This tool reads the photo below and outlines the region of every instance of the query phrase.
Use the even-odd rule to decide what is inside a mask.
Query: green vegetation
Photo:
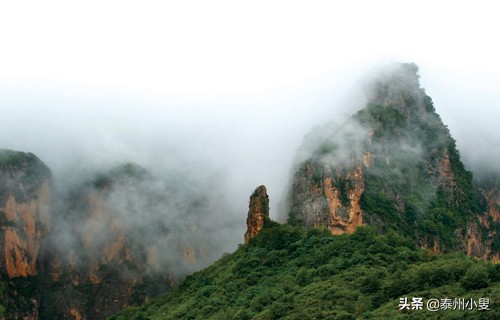
[[[15,166],[21,164],[22,162],[33,158],[34,155],[30,153],[27,154],[23,152],[18,152],[10,150],[2,149],[0,151],[0,166]]]
[[[190,276],[170,293],[143,306],[130,308],[109,319],[113,320],[137,319],[302,319],[395,319],[399,318],[426,319],[432,318],[449,319],[465,316],[469,319],[500,319],[500,266],[470,258],[457,253],[434,256],[429,250],[416,249],[413,241],[392,231],[382,234],[372,227],[361,227],[352,235],[332,236],[327,230],[317,229],[308,230],[274,223],[266,226],[258,236],[232,254],[225,255],[213,265]],[[398,311],[399,300],[403,297],[421,297],[425,299],[464,298],[490,298],[490,311],[467,311],[449,310],[432,313],[424,310],[414,311]]]
[[[344,207],[348,206],[349,204],[348,192],[352,190],[353,188],[353,184],[351,180],[347,179],[339,179],[338,181],[334,182],[334,186],[339,190],[339,195],[341,202]]]
[[[0,301],[3,301],[3,297],[4,291],[7,285],[6,284],[6,283],[0,281],[0,297],[2,300]],[[2,302],[0,302],[0,319],[2,319],[5,315],[5,308],[2,304],[4,303]]]
[[[456,250],[460,245],[460,239],[456,237],[455,231],[460,228],[464,229],[473,216],[479,212],[472,180],[472,173],[466,170],[462,163],[454,140],[440,118],[434,111],[430,98],[426,96],[424,102],[427,113],[421,114],[409,107],[406,117],[396,109],[388,106],[369,105],[354,116],[363,126],[373,129],[373,142],[365,147],[376,156],[370,167],[365,169],[365,191],[361,200],[361,205],[366,217],[375,216],[382,229],[391,229],[413,237],[420,243],[425,242],[430,245],[435,239],[444,250]]]
[[[115,168],[105,173],[101,173],[97,175],[93,181],[93,186],[99,189],[110,187],[114,182],[121,181],[128,179],[134,179],[139,180],[144,178],[148,176],[148,171],[142,167],[136,164],[132,163],[126,163]]]
[[[0,168],[21,169],[25,169],[27,176],[36,175],[48,175],[50,171],[41,161],[41,160],[32,153],[28,153],[15,151],[4,149],[0,149]]]
[[[1,274],[0,283],[0,318],[1,320],[3,315],[7,319],[11,319],[16,318],[12,315],[15,313],[22,314],[28,314],[36,308],[36,302],[40,294],[38,278],[34,276],[7,278],[7,274]]]
[[[22,186],[11,191],[19,202],[26,199],[27,195],[34,194],[41,184],[49,180],[51,173],[47,166],[37,157],[34,154],[14,151],[4,149],[0,149],[0,179],[3,174],[7,174],[8,178],[15,180],[14,185],[17,184]],[[5,194],[0,194],[0,200],[8,195],[4,193]],[[4,181],[0,180],[0,189],[3,183]]]

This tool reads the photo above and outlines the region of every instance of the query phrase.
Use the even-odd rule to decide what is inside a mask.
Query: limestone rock
[[[38,319],[38,311],[40,299],[40,291],[35,285],[32,290],[26,290],[26,286],[36,282],[40,274],[41,256],[41,248],[46,237],[50,224],[49,208],[50,172],[43,162],[31,153],[18,152],[7,150],[0,150],[0,281],[4,281],[8,284],[4,295],[5,301],[0,302],[7,308],[6,315],[8,319]]]
[[[247,230],[244,237],[245,239],[245,243],[248,243],[251,239],[255,237],[260,233],[264,226],[265,221],[269,219],[269,198],[267,194],[266,187],[261,185],[254,191],[250,198],[249,209],[247,220]]]

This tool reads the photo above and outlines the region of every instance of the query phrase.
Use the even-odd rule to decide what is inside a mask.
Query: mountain
[[[233,254],[225,254],[217,262],[200,272],[192,273],[211,263],[222,251],[225,235],[233,229],[221,216],[228,215],[229,205],[217,187],[217,181],[201,183],[177,172],[162,178],[137,165],[129,163],[96,173],[92,172],[67,184],[54,179],[49,168],[32,153],[0,150],[0,319],[163,319],[277,319],[432,318],[458,318],[464,311],[410,313],[397,308],[400,297],[490,299],[489,311],[475,309],[465,316],[472,319],[499,319],[500,180],[494,175],[482,175],[475,179],[462,163],[454,140],[436,112],[431,99],[420,86],[417,66],[413,64],[399,64],[380,74],[366,88],[366,105],[341,125],[327,125],[311,133],[306,140],[290,183],[288,202],[288,223],[280,225],[269,218],[269,198],[265,186],[257,187],[250,197],[244,243]],[[172,291],[161,298],[154,298],[167,291]]]
[[[474,186],[472,173],[466,170],[462,162],[454,140],[436,112],[431,99],[419,85],[417,65],[411,64],[401,64],[382,74],[367,88],[369,98],[366,107],[355,114],[341,127],[330,129],[309,158],[300,164],[293,178],[289,196],[290,200],[289,223],[307,228],[326,227],[334,234],[353,233],[358,226],[366,224],[374,226],[383,231],[393,230],[412,237],[420,247],[431,248],[436,252],[463,251],[470,255],[499,261],[499,232],[498,189],[494,186]]]
[[[213,265],[190,276],[170,293],[143,306],[127,309],[110,319],[345,319],[429,318],[453,319],[465,316],[469,319],[499,319],[500,279],[499,251],[499,197],[498,179],[475,180],[461,161],[455,141],[435,110],[431,99],[420,86],[417,66],[413,64],[399,64],[382,73],[367,86],[367,104],[340,126],[328,125],[309,135],[303,150],[313,150],[304,158],[303,153],[290,182],[288,223],[281,225],[269,219],[267,191],[263,186],[256,189],[250,198],[245,243],[236,252],[224,256]],[[422,297],[426,302],[430,299],[461,298],[472,299],[489,298],[488,310],[451,310],[430,311],[398,310],[399,298]]]
[[[0,153],[0,292],[2,298],[0,302],[0,318],[5,314],[8,319],[38,319],[38,306],[40,302],[40,289],[38,285],[41,264],[40,257],[41,248],[45,237],[50,226],[50,214],[48,210],[50,203],[50,196],[51,174],[47,166],[32,153],[15,152],[2,149]]]
[[[148,225],[139,223],[138,200],[148,201],[151,207],[157,207],[161,204],[162,196],[150,188],[153,179],[145,169],[133,164],[126,164],[96,176],[93,180],[75,186],[60,203],[53,215],[59,219],[65,219],[48,236],[44,258],[44,272],[41,309],[41,319],[103,319],[127,306],[143,302],[148,298],[168,290],[177,279],[166,264],[161,265],[163,272],[157,272],[159,265],[157,244],[146,235]],[[162,229],[162,221],[147,221]],[[138,216],[133,223],[128,221]]]
[[[96,174],[92,173],[76,182],[61,186],[61,181],[54,181],[49,168],[33,154],[2,149],[0,156],[0,319],[104,319],[128,306],[139,305],[168,290],[187,275],[211,263],[221,252],[221,240],[212,236],[220,206],[224,205],[224,197],[217,197],[217,187],[212,188],[209,193],[182,175],[171,175],[165,180],[134,164],[128,163]],[[215,225],[221,232],[227,229],[226,220]]]

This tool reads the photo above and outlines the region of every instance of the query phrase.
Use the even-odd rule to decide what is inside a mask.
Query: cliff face
[[[37,263],[41,240],[44,227],[39,224],[45,224],[41,221],[42,211],[48,202],[48,184],[44,183],[35,195],[35,199],[31,199],[27,202],[18,203],[15,197],[12,193],[8,195],[5,207],[0,209],[5,218],[5,224],[2,229],[3,233],[3,252],[2,267],[9,278],[18,277],[24,277],[38,275]],[[40,228],[35,228],[38,222]]]
[[[212,208],[221,204],[221,200],[208,198],[205,194],[191,190],[179,180],[173,186],[155,178],[138,165],[128,164],[108,171],[60,191],[51,180],[49,169],[34,155],[2,150],[0,158],[0,320],[4,314],[7,319],[104,319],[128,306],[141,304],[153,297],[165,292],[186,275],[199,269],[213,259],[216,244],[206,240],[206,234],[198,229],[201,210],[208,218]]]
[[[250,197],[248,217],[246,222],[247,226],[247,230],[244,235],[245,243],[248,243],[250,240],[258,235],[264,226],[266,220],[269,220],[269,198],[265,186],[259,186]]]
[[[40,300],[39,290],[35,284],[40,274],[40,249],[47,234],[50,225],[48,207],[49,209],[49,194],[50,170],[33,154],[4,150],[0,150],[0,281],[4,281],[8,284],[4,296],[3,303],[7,310],[6,315],[8,319],[37,319]]]
[[[467,238],[470,244],[468,247],[469,255],[480,256],[491,259],[493,261],[500,262],[500,180],[494,175],[491,179],[476,182],[476,186],[479,200],[481,206],[479,206],[483,213],[476,222],[467,231]]]
[[[377,226],[382,230],[393,229],[413,237],[418,244],[438,252],[450,250],[461,250],[471,255],[492,259],[498,256],[498,248],[493,238],[498,227],[498,213],[495,208],[496,199],[493,191],[484,191],[480,198],[472,182],[472,174],[464,168],[452,137],[436,112],[430,97],[420,88],[416,66],[412,64],[401,64],[382,74],[368,86],[368,102],[365,108],[355,114],[342,126],[332,130],[308,159],[299,164],[292,180],[289,196],[289,223],[309,228],[318,226],[328,228],[332,234],[352,233],[358,225],[367,224]]]
[[[106,195],[92,190],[84,190],[78,212],[82,215],[79,227],[75,226],[67,248],[53,242],[58,241],[58,236],[51,237],[45,260],[46,281],[50,283],[49,287],[43,288],[44,300],[41,307],[44,319],[105,319],[110,315],[130,305],[141,303],[149,296],[147,279],[143,279],[147,273],[142,271],[148,269],[147,260],[142,260],[143,254],[138,256],[131,242],[127,237],[127,230],[120,222],[115,212],[106,207]],[[160,290],[167,291],[170,285],[167,280],[155,274],[153,278]]]
[[[362,165],[354,161],[346,168],[340,168],[330,164],[325,164],[322,168],[310,160],[304,164],[299,173],[300,179],[294,180],[292,187],[293,202],[294,218],[299,221],[308,228],[313,227],[327,227],[334,234],[351,233],[355,231],[356,227],[363,224],[363,217],[360,205],[361,196],[364,190],[364,182],[363,178]]]
[[[176,280],[175,267],[182,268],[182,264],[175,266],[169,265],[165,262],[168,257],[159,258],[159,246],[166,238],[155,238],[151,233],[152,227],[145,223],[153,223],[159,227],[163,225],[162,220],[148,221],[149,217],[142,210],[151,209],[158,205],[160,195],[148,187],[153,183],[152,178],[145,170],[135,165],[129,164],[101,175],[92,181],[76,186],[74,192],[70,192],[56,216],[60,217],[64,215],[68,222],[61,230],[52,232],[49,238],[45,260],[46,278],[51,285],[43,289],[44,299],[41,308],[44,319],[105,319],[109,316],[130,305],[138,305],[162,292],[166,292]],[[184,248],[179,246],[177,250],[180,257]],[[193,249],[192,259],[196,259],[197,251]],[[61,238],[68,243],[61,244]]]

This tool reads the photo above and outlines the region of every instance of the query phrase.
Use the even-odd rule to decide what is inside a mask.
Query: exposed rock
[[[348,172],[346,176],[340,179],[340,183],[336,187],[332,181],[331,177],[324,178],[323,183],[325,195],[327,199],[329,212],[328,223],[328,227],[334,235],[354,232],[357,227],[363,225],[363,219],[360,202],[364,189],[364,183],[362,170],[362,166],[358,165],[355,170]],[[347,200],[342,201],[341,197],[343,197]]]
[[[246,225],[247,223],[247,230],[244,235],[245,243],[248,243],[250,240],[258,235],[264,227],[265,221],[269,219],[269,198],[265,186],[262,185],[257,188],[250,197],[249,210]]]
[[[372,166],[373,160],[373,156],[372,152],[368,151],[365,151],[363,154],[363,163],[365,167],[370,168]]]
[[[0,215],[3,215],[0,235],[2,239],[3,250],[0,269],[5,271],[8,277],[25,277],[29,275],[35,275],[38,273],[37,266],[38,258],[42,237],[47,233],[48,223],[44,218],[46,215],[45,211],[49,204],[48,182],[44,182],[38,187],[38,191],[34,194],[30,200],[18,203],[13,193],[9,192],[4,207],[0,207]],[[0,181],[9,185],[9,179],[4,176],[4,173],[0,172]]]
[[[459,250],[473,256],[490,259],[496,259],[500,245],[498,238],[498,222],[500,218],[500,192],[492,190],[483,191],[485,212],[478,211],[481,205],[476,198],[471,173],[463,166],[454,140],[436,112],[431,99],[420,86],[417,73],[418,69],[414,64],[401,64],[379,76],[368,89],[367,105],[336,129],[332,128],[327,135],[318,135],[321,140],[308,143],[318,146],[304,162],[298,164],[289,192],[289,223],[307,228],[326,226],[334,235],[353,232],[358,225],[367,224],[379,227],[381,231],[394,229],[413,238],[418,246],[428,248],[436,253]]]
[[[482,257],[496,262],[500,261],[500,252],[497,251],[500,246],[500,191],[499,184],[500,182],[495,180],[495,177],[489,177],[493,180],[478,186],[480,194],[483,198],[484,209],[485,209],[484,213],[478,217],[479,223],[477,226],[478,229],[482,229],[482,233],[478,234],[482,243]],[[474,244],[479,242],[476,238],[471,238],[471,244],[468,244],[468,248],[474,248]]]
[[[456,184],[454,175],[453,171],[451,167],[450,159],[448,150],[445,150],[439,165],[439,173],[438,177],[439,181],[439,185],[443,187],[448,193],[451,193],[456,188]]]
[[[3,303],[7,308],[6,314],[8,319],[38,319],[39,295],[39,289],[35,285],[40,274],[40,250],[50,226],[50,222],[48,209],[50,200],[49,190],[50,178],[50,170],[33,154],[0,149],[0,279],[8,283],[5,294],[7,300]]]
[[[68,221],[64,230],[53,230],[49,237],[44,261],[46,274],[53,282],[44,290],[44,299],[41,305],[45,317],[51,319],[104,319],[126,307],[140,304],[167,291],[188,273],[196,270],[212,258],[212,243],[204,241],[207,237],[199,228],[199,212],[211,207],[214,200],[191,194],[182,198],[174,193],[167,193],[164,185],[144,169],[136,165],[127,164],[99,175],[94,179],[75,186],[75,192],[65,193],[68,199],[60,199],[59,211],[55,212],[56,217],[64,217]],[[191,215],[190,219],[173,217],[168,210],[176,214]],[[172,236],[171,227],[182,228],[182,232],[175,230],[178,237]],[[58,241],[62,238],[68,241],[67,245]],[[174,185],[172,189],[180,190],[179,185]]]
[[[477,224],[476,223],[472,223],[468,225],[466,236],[467,250],[467,254],[470,256],[483,257],[484,255],[484,246],[482,242],[482,238]]]
[[[495,185],[483,190],[482,191],[482,192],[487,202],[487,214],[490,216],[494,223],[500,223],[500,188],[499,188]]]
[[[82,320],[82,317],[79,311],[75,308],[71,308],[69,311],[69,313],[73,318],[75,320]]]
[[[91,185],[83,186],[74,199],[70,199],[67,211],[75,215],[75,220],[71,246],[61,246],[54,242],[58,240],[56,232],[50,239],[49,252],[46,257],[46,271],[54,282],[51,289],[45,291],[45,301],[41,304],[47,317],[65,319],[104,319],[128,306],[141,303],[152,297],[149,288],[153,286],[165,291],[171,286],[165,279],[168,275],[168,270],[158,270],[158,252],[154,244],[135,244],[131,238],[132,230],[126,224],[118,209],[110,205],[109,197],[114,195],[114,188],[121,186],[110,179],[101,178],[97,187]],[[132,185],[141,181],[129,181]],[[112,201],[116,206],[121,205]]]
[[[314,227],[326,227],[335,235],[354,232],[357,227],[363,225],[363,215],[360,203],[362,195],[364,191],[363,165],[358,161],[352,160],[350,166],[346,168],[339,164],[334,163],[318,164],[311,162],[306,163],[300,171],[296,174],[292,188],[292,207],[295,211],[295,218],[299,220],[301,224],[307,228]]]

